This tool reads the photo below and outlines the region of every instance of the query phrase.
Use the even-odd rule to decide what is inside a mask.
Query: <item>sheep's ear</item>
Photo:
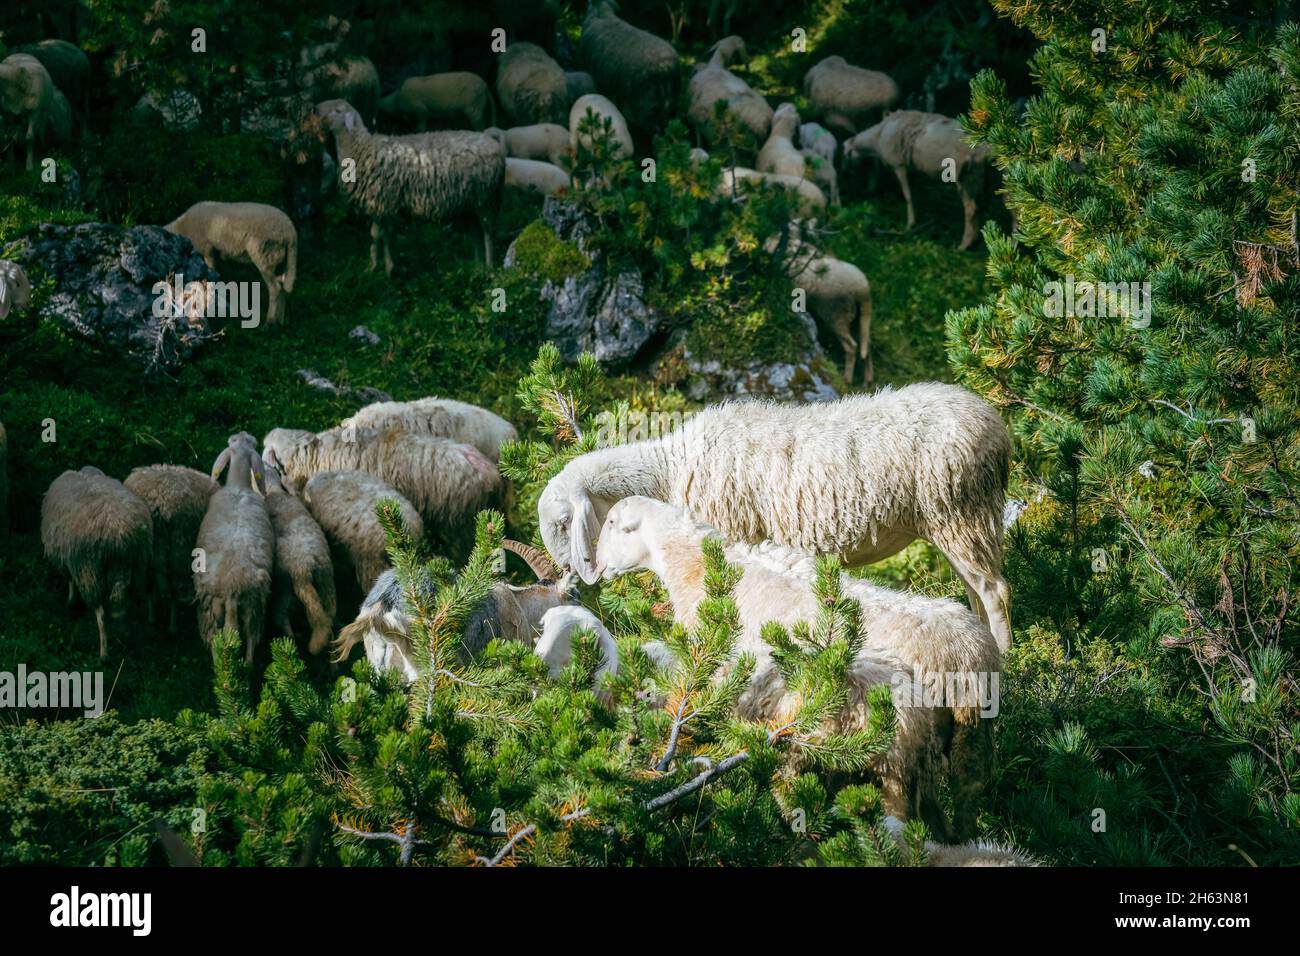
[[[214,479],[219,479],[222,473],[229,463],[233,451],[228,447],[222,451],[213,464],[211,474]]]
[[[592,585],[598,578],[594,558],[595,543],[600,533],[600,524],[590,498],[583,493],[571,498],[572,518],[569,532],[572,561],[572,565],[584,582]]]
[[[259,491],[264,495],[267,491],[265,470],[266,472],[266,467],[262,457],[255,450],[252,455],[253,476]]]

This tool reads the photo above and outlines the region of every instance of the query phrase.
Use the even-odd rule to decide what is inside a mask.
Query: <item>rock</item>
[[[191,357],[192,352],[215,334],[202,314],[174,314],[180,310],[165,309],[155,316],[155,304],[160,298],[154,290],[157,283],[218,281],[219,275],[207,266],[188,240],[156,226],[127,227],[103,223],[87,223],[71,226],[45,224],[20,243],[16,259],[25,265],[36,283],[40,272],[53,277],[56,286],[41,306],[40,318],[130,359],[152,372],[176,368]]]
[[[192,132],[198,129],[202,112],[201,104],[194,95],[183,89],[178,88],[162,94],[145,93],[131,110],[132,121],[143,126],[162,128],[176,132]]]
[[[541,298],[550,305],[545,334],[557,347],[566,362],[574,362],[584,350],[592,352],[603,369],[619,366],[632,361],[663,327],[663,319],[646,304],[643,279],[639,270],[632,268],[610,275],[602,256],[588,250],[586,241],[597,225],[574,204],[555,197],[548,197],[543,204],[542,221],[560,241],[573,242],[590,260],[590,266],[559,281],[547,280],[540,291]],[[517,264],[516,248],[513,243],[505,258],[505,267],[510,268]]]
[[[336,396],[356,398],[361,400],[365,404],[376,402],[390,402],[394,399],[387,393],[377,388],[366,386],[358,388],[339,386],[312,369],[299,369],[297,373],[309,386]]]
[[[710,401],[728,397],[750,397],[789,401],[819,402],[832,401],[839,397],[838,392],[826,380],[819,369],[820,361],[802,360],[796,363],[753,363],[741,368],[725,368],[717,361],[700,362],[686,352],[687,377],[685,391],[694,401]]]
[[[368,346],[376,346],[380,344],[381,340],[378,335],[363,325],[359,325],[351,330],[348,334],[348,338]]]

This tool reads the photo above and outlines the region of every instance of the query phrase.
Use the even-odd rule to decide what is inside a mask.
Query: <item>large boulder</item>
[[[199,309],[154,307],[160,296],[153,290],[160,281],[173,289],[178,279],[184,284],[220,280],[187,240],[156,226],[127,227],[103,223],[86,223],[72,226],[46,224],[20,243],[15,259],[24,265],[35,284],[44,276],[52,277],[56,285],[41,305],[40,318],[128,358],[150,372],[176,368],[215,333]]]
[[[588,248],[587,239],[598,227],[592,219],[571,203],[557,197],[548,197],[543,205],[542,222],[559,242],[573,243],[589,263],[586,267],[557,279],[547,278],[541,290],[541,298],[549,304],[545,334],[556,345],[565,361],[574,362],[583,351],[592,352],[602,367],[609,368],[625,365],[638,356],[664,326],[661,316],[646,304],[642,274],[634,267],[611,273],[603,257]],[[505,267],[529,267],[530,263],[522,261],[517,242],[507,251]]]

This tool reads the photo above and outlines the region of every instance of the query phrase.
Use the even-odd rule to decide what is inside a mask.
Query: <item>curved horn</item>
[[[559,569],[547,554],[527,544],[509,539],[503,539],[502,544],[503,549],[515,553],[525,561],[540,581],[557,581],[560,576]]]

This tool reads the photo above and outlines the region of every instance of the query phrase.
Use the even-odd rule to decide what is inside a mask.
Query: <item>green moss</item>
[[[547,281],[559,283],[569,276],[582,271],[590,266],[591,260],[580,250],[575,242],[561,241],[552,230],[539,220],[531,223],[524,228],[515,243],[516,265],[526,272],[534,274]]]

